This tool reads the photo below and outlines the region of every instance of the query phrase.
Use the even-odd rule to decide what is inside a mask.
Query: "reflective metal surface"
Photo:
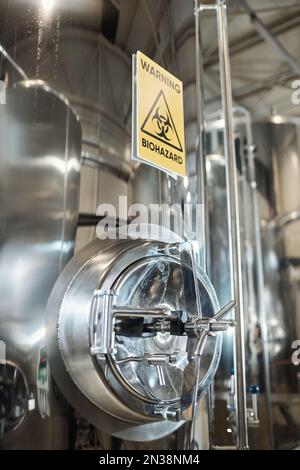
[[[154,314],[150,312],[158,307],[164,311],[189,311],[190,298],[184,297],[180,259],[160,254],[161,242],[130,240],[96,240],[78,253],[68,265],[60,277],[49,299],[47,321],[48,354],[53,373],[63,393],[76,409],[99,428],[117,436],[138,441],[152,440],[169,434],[184,423],[180,421],[166,421],[165,413],[169,414],[172,406],[182,406],[183,410],[191,405],[195,378],[193,354],[197,341],[163,329],[155,331],[155,325],[139,321],[139,312],[144,310],[151,319]],[[116,304],[124,307],[116,307],[115,340],[112,352],[104,354],[111,349],[97,348],[97,340],[91,339],[91,327],[98,322],[93,305],[95,290],[104,294],[112,291]],[[215,373],[220,355],[221,335],[208,336],[201,359],[199,394],[209,385]],[[210,317],[218,310],[218,304],[213,290],[206,276],[199,270],[198,278],[203,315]],[[120,313],[128,318],[124,324],[118,320]],[[169,363],[164,360],[170,356],[174,359]],[[110,313],[105,323],[112,321]],[[102,316],[106,308],[102,302]],[[101,332],[100,342],[105,341]],[[160,417],[161,408],[166,410]],[[99,351],[94,357],[92,351]]]
[[[268,346],[270,361],[269,365],[270,369],[275,443],[275,448],[283,448],[293,446],[299,441],[300,416],[293,406],[293,395],[296,399],[299,392],[299,381],[297,370],[291,360],[291,344],[300,335],[299,322],[299,256],[300,252],[299,235],[299,220],[298,213],[300,205],[299,181],[300,175],[300,156],[299,121],[275,116],[269,122],[255,123],[253,127],[255,141],[257,148],[257,158],[264,162],[267,169],[268,185],[268,192],[261,184],[261,216],[263,220],[261,233],[262,239],[265,286],[264,295],[266,310],[266,319],[268,334]],[[281,396],[281,400],[273,400],[277,395]],[[288,399],[286,394],[290,394]]]
[[[270,190],[267,199],[269,214],[265,214],[262,229],[262,236],[264,252],[265,278],[265,300],[267,305],[269,333],[269,347],[271,364],[275,363],[271,370],[273,377],[272,387],[274,392],[283,385],[278,383],[276,368],[280,367],[282,374],[286,375],[285,386],[292,392],[292,366],[275,366],[278,360],[288,359],[290,346],[294,338],[299,336],[297,329],[297,276],[300,245],[299,244],[299,219],[297,215],[300,206],[299,179],[300,175],[299,140],[299,126],[292,122],[276,123],[257,123],[253,126],[258,158],[263,160],[271,156],[269,171]],[[265,198],[266,194],[262,193]]]
[[[14,364],[7,361],[6,363],[0,365],[0,414],[1,430],[0,428],[1,437],[4,433],[11,432],[20,426],[28,411],[28,405],[29,397],[27,381],[21,369]]]
[[[235,138],[236,162],[238,173],[238,189],[240,209],[240,223],[242,258],[242,275],[245,317],[246,375],[248,384],[258,384],[262,395],[267,397],[266,402],[268,411],[264,417],[262,425],[266,436],[266,447],[272,447],[272,435],[271,410],[268,406],[269,389],[265,371],[269,372],[268,352],[268,344],[266,338],[266,331],[263,298],[263,279],[260,234],[260,221],[257,206],[257,201],[255,171],[253,157],[254,146],[250,144],[252,142],[251,123],[249,115],[241,108],[235,108],[234,122],[235,126]],[[227,219],[224,215],[224,209],[227,205],[227,199],[225,189],[225,173],[223,153],[222,120],[217,120],[215,115],[209,125],[208,149],[211,154],[207,158],[208,191],[211,255],[211,276],[220,300],[221,304],[228,299],[228,290],[230,283],[227,266],[229,262],[228,256],[229,238],[227,223]],[[234,397],[232,385],[235,373],[233,365],[233,353],[234,347],[232,335],[225,333],[221,362],[216,378],[215,393],[218,415],[223,414],[222,405],[227,408],[226,414],[230,433],[221,435],[215,430],[219,441],[228,445],[234,437],[236,430],[235,423],[236,419]]]
[[[73,253],[78,211],[80,164],[81,130],[77,117],[65,101],[42,82],[23,82],[7,90],[7,104],[1,108],[0,135],[0,179],[1,209],[0,215],[1,229],[0,270],[0,339],[6,343],[6,359],[21,369],[27,383],[28,391],[27,402],[30,395],[36,400],[37,363],[40,346],[44,340],[44,313],[49,294],[58,275]],[[1,445],[6,448],[37,448],[64,447],[68,438],[65,419],[61,413],[55,418],[42,420],[39,416],[36,401],[34,410],[28,411],[22,423],[11,433],[5,424]],[[52,430],[55,421],[58,426],[56,439]],[[53,409],[57,409],[57,400],[51,397]],[[4,374],[5,365],[1,365],[1,376],[4,381]],[[64,429],[65,437],[61,439],[60,430]]]

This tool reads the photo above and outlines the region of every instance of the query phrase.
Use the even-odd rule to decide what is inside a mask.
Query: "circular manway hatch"
[[[219,308],[215,293],[206,275],[200,269],[196,270],[192,250],[188,243],[168,244],[156,241],[132,240],[119,241],[96,240],[76,255],[58,279],[49,301],[47,319],[48,354],[53,375],[65,396],[81,414],[102,430],[123,438],[135,440],[150,440],[160,438],[172,432],[191,416],[192,400],[198,399],[205,388],[211,383],[217,368],[221,350],[222,335],[210,331],[210,325]]]

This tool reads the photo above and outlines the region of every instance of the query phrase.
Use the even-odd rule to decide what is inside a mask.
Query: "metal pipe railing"
[[[202,207],[201,241],[201,264],[203,269],[207,274],[210,270],[209,243],[208,221],[209,221],[208,215],[207,192],[206,171],[205,148],[204,142],[205,136],[204,100],[204,94],[203,77],[204,75],[202,57],[202,45],[200,28],[199,15],[195,13],[195,37],[196,41],[195,48],[196,86],[196,98],[197,120],[197,130],[198,138],[196,142],[196,167],[198,187],[197,191],[200,201],[198,200]],[[199,0],[194,0],[195,4],[195,12],[199,10]]]
[[[237,443],[236,448],[241,449],[248,449],[248,436],[246,390],[245,363],[244,330],[244,322],[242,272],[241,248],[239,218],[238,187],[236,161],[234,144],[233,121],[233,112],[229,55],[228,34],[227,29],[226,6],[224,1],[218,0],[216,4],[212,5],[201,5],[195,9],[196,19],[201,11],[212,10],[216,12],[217,19],[218,41],[220,68],[221,90],[224,125],[224,144],[226,160],[226,186],[228,205],[229,256],[230,260],[231,296],[236,302],[235,317],[237,324],[235,331],[234,351],[236,386],[237,394],[236,398],[237,428]]]
[[[232,94],[227,23],[226,6],[224,1],[219,0],[216,6],[219,48],[221,90],[224,124],[224,142],[226,161],[226,183],[227,189],[228,211],[229,247],[232,297],[236,302],[235,317],[237,324],[235,331],[235,372],[237,396],[236,395],[237,411],[237,447],[240,449],[248,449],[248,443],[247,407],[246,398],[245,355],[244,326],[244,314],[241,249],[239,215],[238,190],[237,172],[234,142]]]

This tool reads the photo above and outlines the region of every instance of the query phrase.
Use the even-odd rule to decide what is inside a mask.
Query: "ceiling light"
[[[53,8],[55,1],[56,0],[42,0],[42,4],[43,8],[46,12],[48,12]]]

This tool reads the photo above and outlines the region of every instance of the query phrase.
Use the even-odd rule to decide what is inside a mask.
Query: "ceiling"
[[[248,7],[240,0],[227,0],[228,22],[233,95],[235,103],[249,109],[253,115],[268,115],[272,113],[300,116],[300,107],[291,103],[292,82],[300,77],[300,52],[299,48],[300,30],[300,0],[248,0]],[[54,2],[56,10],[64,13],[68,11],[70,15],[62,15],[62,23],[94,31],[102,34],[117,47],[122,49],[129,56],[138,49],[146,53],[184,79],[185,57],[180,57],[178,53],[183,41],[188,37],[194,38],[194,0],[83,0],[25,0],[0,0],[0,42],[11,50],[18,40],[28,33],[28,21],[26,24],[26,14],[34,15],[43,2]],[[205,75],[205,94],[209,111],[219,107],[220,94],[216,24],[214,12],[206,12],[201,15],[201,28]],[[212,0],[204,3],[214,3]],[[32,22],[30,27],[35,28]]]
[[[265,39],[257,28],[252,15],[240,0],[227,0],[228,26],[233,93],[235,104],[248,108],[253,115],[267,115],[271,113],[300,115],[300,107],[293,105],[291,99],[292,92],[291,83],[300,76],[300,52],[299,48],[300,30],[300,0],[249,0],[248,5],[257,16],[258,22],[262,22],[271,36],[281,43],[275,47],[271,38]],[[138,43],[153,55],[163,40],[159,26],[162,16],[168,14],[171,22],[171,30],[176,51],[180,46],[183,28],[185,35],[194,32],[193,2],[188,0],[159,1],[155,0],[120,0],[120,20],[116,42],[130,54],[135,52]],[[203,47],[206,98],[210,109],[219,108],[220,96],[217,36],[215,16],[214,12],[204,12],[201,18],[201,27]],[[150,9],[154,2],[156,6],[151,12],[154,25],[151,44],[151,34],[145,34],[145,19],[146,13],[145,2]],[[298,68],[289,66],[284,50],[293,58]],[[130,7],[134,13],[130,22],[126,18]],[[158,60],[162,58],[160,53],[155,55]],[[153,34],[157,31],[156,40]],[[162,47],[162,51],[168,49]]]

